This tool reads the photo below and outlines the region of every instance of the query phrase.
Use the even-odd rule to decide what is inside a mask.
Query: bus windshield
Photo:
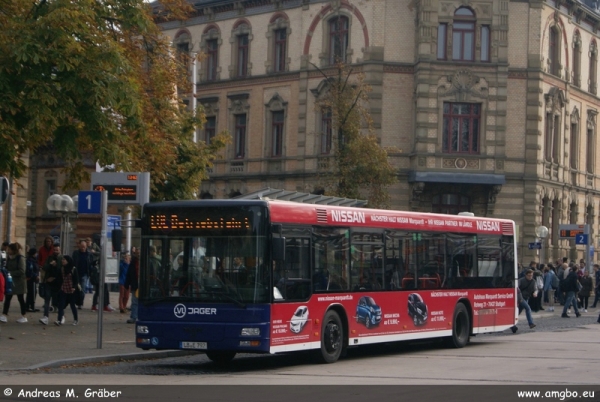
[[[143,254],[140,276],[140,302],[147,304],[168,300],[179,301],[233,303],[243,307],[248,303],[265,303],[270,301],[269,286],[271,272],[265,263],[266,238],[262,224],[256,224],[252,211],[248,211],[247,222],[243,227],[227,228],[214,223],[208,228],[171,228],[167,231],[163,226],[157,232],[143,237]],[[204,210],[201,217],[195,217],[206,221],[210,217],[217,222],[215,216],[224,214],[222,210],[217,212]],[[181,215],[171,214],[164,215],[181,219]]]

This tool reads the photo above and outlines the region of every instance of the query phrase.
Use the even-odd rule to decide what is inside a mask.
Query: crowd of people
[[[600,264],[594,264],[592,275],[586,267],[585,260],[581,259],[578,264],[566,257],[553,263],[544,264],[531,261],[528,268],[524,268],[519,264],[520,270],[517,289],[518,297],[519,315],[524,309],[530,329],[536,326],[532,319],[531,312],[537,312],[541,310],[547,310],[553,312],[556,304],[563,306],[561,318],[571,318],[569,314],[572,309],[576,317],[581,317],[580,310],[587,313],[589,307],[595,308],[600,298]],[[594,299],[590,307],[589,299],[594,292]],[[517,326],[512,326],[513,334],[518,330]],[[596,322],[600,323],[600,314]]]
[[[24,247],[19,243],[2,242],[2,253],[0,257],[0,300],[3,304],[0,323],[8,323],[12,300],[16,296],[19,306],[16,322],[21,324],[29,322],[28,313],[42,313],[39,323],[47,325],[51,322],[49,313],[56,313],[57,317],[53,324],[60,326],[65,324],[65,309],[69,307],[73,316],[72,325],[78,325],[78,311],[83,309],[87,293],[93,292],[90,310],[98,312],[98,301],[100,293],[99,277],[100,247],[89,238],[81,238],[71,255],[64,253],[60,244],[55,242],[52,236],[47,236],[40,248]],[[137,319],[137,294],[139,271],[139,251],[133,246],[131,253],[122,253],[119,269],[119,310],[121,314],[131,313],[127,323],[135,323]],[[104,282],[103,293],[103,311],[108,312],[116,311],[109,303],[109,285]],[[38,296],[44,301],[41,309],[35,306]],[[130,297],[132,304],[128,307]]]

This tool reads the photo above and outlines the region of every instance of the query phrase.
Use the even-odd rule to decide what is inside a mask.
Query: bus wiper
[[[223,296],[227,299],[232,302],[239,307],[246,309],[247,308],[246,304],[242,302],[236,298],[228,294],[223,292],[207,291],[208,294],[213,295]]]

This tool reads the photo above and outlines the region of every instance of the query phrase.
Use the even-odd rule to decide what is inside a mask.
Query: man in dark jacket
[[[125,281],[125,288],[130,290],[131,298],[131,306],[130,317],[127,321],[127,323],[135,323],[138,317],[138,301],[137,292],[139,284],[140,253],[138,248],[133,254],[129,267]]]
[[[59,282],[61,262],[62,261],[61,248],[59,244],[55,244],[53,248],[53,254],[48,257],[42,269],[40,277],[41,292],[44,302],[43,317],[39,319],[39,322],[45,325],[48,325],[48,318],[50,310],[50,304],[52,299],[52,304],[58,306],[58,302]],[[57,307],[54,311],[58,311]]]
[[[528,300],[530,297],[534,297],[534,293],[537,293],[537,288],[535,280],[533,278],[534,273],[532,269],[527,269],[524,277],[520,278],[518,282],[517,295],[517,300],[519,311],[519,315],[524,310],[525,310],[528,323],[530,328],[534,328],[536,326],[533,321],[531,313],[531,309],[529,305]],[[510,328],[514,334],[518,329],[516,325]]]
[[[87,247],[87,244],[85,240],[81,239],[78,244],[78,248],[72,254],[72,258],[76,267],[80,285],[82,291],[78,291],[78,295],[76,304],[79,310],[83,307],[85,296],[85,291],[88,281],[90,270],[93,263],[93,256]]]
[[[571,317],[566,313],[572,304],[577,318],[581,316],[580,315],[577,304],[577,298],[576,296],[579,290],[578,287],[579,280],[577,272],[579,267],[574,266],[569,273],[563,282],[564,286],[560,286],[566,294],[566,298],[565,303],[561,317],[566,318]]]

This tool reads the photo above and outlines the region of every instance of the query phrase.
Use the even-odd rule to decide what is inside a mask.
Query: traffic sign
[[[542,248],[542,244],[539,242],[535,242],[533,243],[528,243],[528,248],[531,250],[536,249],[540,249]]]
[[[588,234],[577,234],[575,237],[575,244],[578,245],[587,245],[588,243]]]
[[[78,214],[101,214],[102,192],[98,191],[79,191],[78,196]]]

